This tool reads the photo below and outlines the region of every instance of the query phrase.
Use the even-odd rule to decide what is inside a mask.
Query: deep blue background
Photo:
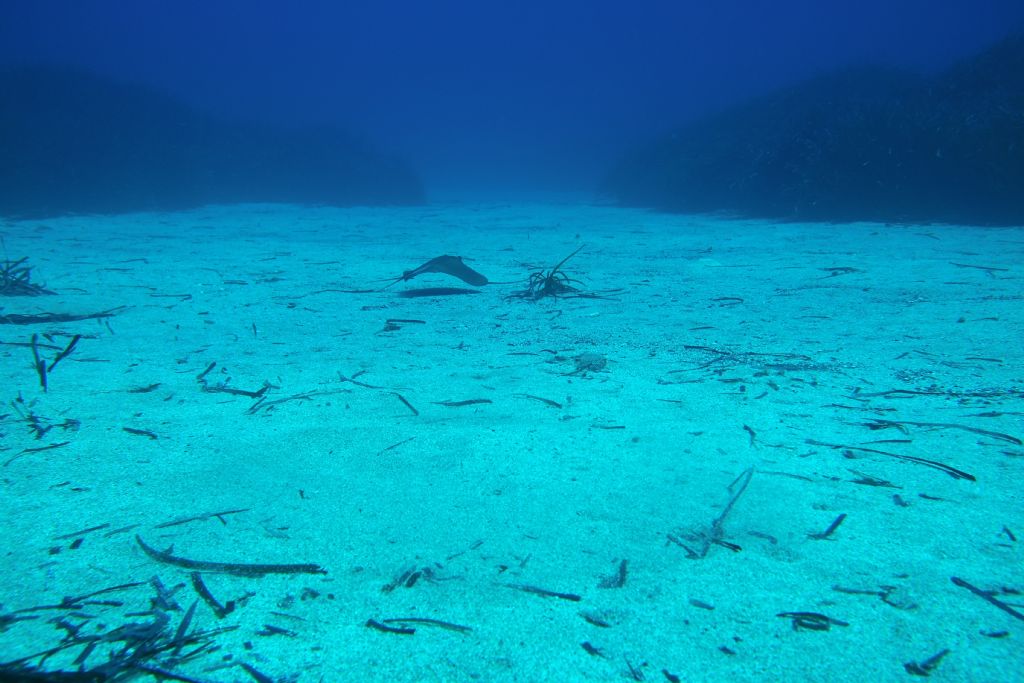
[[[0,63],[68,63],[125,80],[153,85],[216,114],[299,127],[327,122],[342,125],[405,157],[421,173],[433,198],[512,197],[537,192],[590,191],[621,152],[634,144],[738,100],[843,65],[873,62],[933,73],[1024,26],[1024,3],[1020,0],[763,0],[702,2],[573,0],[534,1],[384,0],[358,2],[237,0],[4,1],[0,30]]]

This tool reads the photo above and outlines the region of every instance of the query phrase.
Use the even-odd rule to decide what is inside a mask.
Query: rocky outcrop
[[[405,204],[422,202],[423,192],[418,178],[405,164],[338,130],[283,131],[246,122],[229,122],[201,113],[164,94],[139,86],[122,84],[71,69],[48,67],[26,67],[0,71],[0,215],[17,216],[92,212],[101,213],[182,208],[211,203],[258,202],[289,202],[336,205]]]
[[[749,216],[826,221],[869,220],[922,222],[937,221],[976,224],[1024,224],[1024,36],[1016,36],[932,79],[883,68],[857,68],[835,73],[757,99],[685,127],[629,155],[609,175],[602,189],[620,203],[683,212],[726,212]]]

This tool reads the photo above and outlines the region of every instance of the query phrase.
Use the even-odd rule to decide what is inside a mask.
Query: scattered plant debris
[[[0,265],[0,296],[32,296],[53,295],[57,293],[47,289],[41,285],[31,282],[31,267],[27,265],[27,256],[14,261],[6,260]]]

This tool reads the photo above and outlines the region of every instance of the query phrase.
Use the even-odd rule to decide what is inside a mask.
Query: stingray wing
[[[431,272],[449,275],[457,278],[473,286],[482,286],[488,284],[488,280],[485,276],[469,267],[465,264],[460,256],[444,255],[430,260],[414,270],[404,272],[401,280],[406,281],[421,274]]]

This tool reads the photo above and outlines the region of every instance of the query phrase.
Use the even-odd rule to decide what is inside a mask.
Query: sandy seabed
[[[941,681],[1020,681],[1024,578],[1024,420],[1024,229],[783,223],[672,215],[602,206],[538,204],[340,210],[277,206],[210,207],[190,212],[7,222],[1,226],[8,260],[25,256],[55,296],[0,298],[0,316],[115,313],[82,321],[0,325],[0,520],[0,663],[58,650],[35,667],[70,670],[92,640],[82,666],[96,668],[152,624],[171,645],[148,662],[202,681],[303,681],[906,680],[914,667]],[[442,254],[458,255],[492,282],[476,288],[435,272],[380,290],[387,280]],[[582,245],[562,270],[584,297],[519,298],[531,273],[549,269]],[[474,288],[473,294],[405,297],[403,293],[430,287]],[[49,371],[44,393],[32,345],[47,368],[77,334],[75,347]],[[215,564],[295,565],[263,573]],[[211,596],[200,597],[195,572]]]

